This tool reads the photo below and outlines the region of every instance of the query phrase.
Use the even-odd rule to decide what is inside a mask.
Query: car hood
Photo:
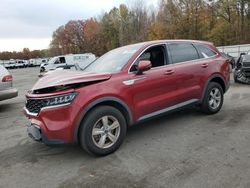
[[[242,61],[245,62],[250,62],[250,55],[244,55]]]
[[[81,83],[93,82],[107,80],[111,78],[112,74],[108,73],[92,73],[79,71],[61,70],[55,70],[57,71],[53,71],[53,73],[44,75],[44,77],[40,78],[35,84],[32,89],[33,91],[36,90],[41,89],[58,86],[74,84]]]

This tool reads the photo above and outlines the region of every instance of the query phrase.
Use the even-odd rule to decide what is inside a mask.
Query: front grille
[[[243,62],[243,67],[245,67],[250,68],[250,62]]]
[[[27,99],[26,106],[27,110],[32,113],[39,113],[42,108],[46,106],[46,102],[45,99]]]

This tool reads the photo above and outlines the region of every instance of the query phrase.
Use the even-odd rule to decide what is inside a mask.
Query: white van
[[[52,58],[46,63],[41,64],[40,68],[40,72],[46,72],[52,70],[54,70],[58,68],[62,68],[68,65],[73,65],[77,64],[81,69],[83,69],[97,58],[96,57],[94,54],[90,53],[87,53],[83,54],[72,54],[60,56],[57,56]]]
[[[37,66],[36,65],[36,59],[29,59],[29,67]]]

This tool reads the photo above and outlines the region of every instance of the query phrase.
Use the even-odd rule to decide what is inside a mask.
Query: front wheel
[[[45,72],[45,68],[43,67],[41,67],[40,70],[41,74],[43,72]]]
[[[88,152],[96,155],[103,156],[112,153],[118,149],[122,143],[126,135],[127,128],[126,121],[122,113],[117,109],[113,107],[109,106],[100,106],[90,111],[90,112],[82,122],[79,134],[79,140],[82,147],[84,149]]]
[[[214,114],[220,111],[221,108],[223,104],[224,97],[224,93],[222,88],[221,85],[215,82],[212,82],[208,84],[205,95],[202,102],[201,107],[202,112],[206,113],[207,114]]]

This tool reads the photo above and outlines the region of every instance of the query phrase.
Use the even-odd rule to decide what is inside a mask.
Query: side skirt
[[[146,120],[162,114],[173,111],[180,108],[190,105],[198,103],[200,101],[197,99],[193,99],[186,101],[164,109],[157,111],[154,112],[143,116],[138,119],[138,122]]]

